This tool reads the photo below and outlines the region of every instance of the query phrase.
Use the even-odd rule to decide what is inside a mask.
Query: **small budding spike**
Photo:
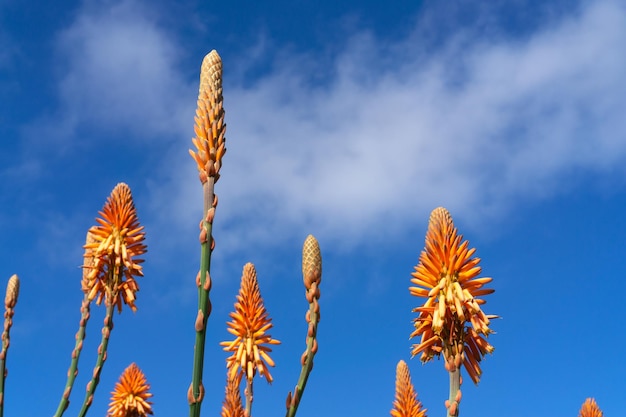
[[[318,241],[316,239],[313,235],[308,235],[303,245],[302,260],[302,269],[304,284],[307,290],[310,289],[313,282],[317,283],[318,287],[321,282],[322,266],[321,252]]]
[[[9,308],[14,308],[17,303],[18,295],[19,297],[19,292],[20,282],[18,277],[15,273],[8,281],[5,299],[5,306]]]

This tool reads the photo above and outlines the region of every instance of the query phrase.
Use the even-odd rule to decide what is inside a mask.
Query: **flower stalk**
[[[431,212],[425,242],[425,249],[421,252],[418,264],[412,274],[411,283],[417,286],[408,288],[412,295],[426,298],[426,303],[412,310],[420,314],[414,321],[415,330],[411,333],[410,338],[421,336],[421,342],[412,346],[412,357],[421,353],[421,362],[428,362],[435,356],[443,354],[445,367],[450,375],[450,394],[446,404],[448,417],[458,416],[461,397],[460,387],[461,383],[460,365],[464,366],[474,383],[478,383],[482,373],[479,364],[485,354],[493,352],[494,348],[487,342],[486,337],[493,332],[489,327],[490,320],[498,317],[484,314],[480,306],[486,302],[480,297],[494,292],[494,290],[482,288],[493,278],[477,278],[481,271],[480,258],[473,257],[475,251],[457,230],[448,211],[440,206]]]
[[[308,324],[306,342],[306,349],[301,357],[301,363],[302,367],[300,375],[294,391],[288,393],[286,401],[287,417],[291,417],[295,416],[307,383],[310,374],[313,368],[313,359],[318,350],[317,333],[317,329],[320,318],[320,312],[319,303],[320,293],[319,286],[321,282],[322,274],[322,261],[320,248],[316,238],[309,234],[305,240],[303,247],[302,266],[303,279],[306,291],[305,296],[310,305],[305,317]]]
[[[18,299],[20,282],[18,276],[14,273],[10,278],[7,284],[5,299],[5,303],[4,324],[2,336],[2,346],[0,354],[0,417],[3,417],[4,407],[4,393],[5,381],[7,372],[6,367],[6,359],[10,342],[10,330],[13,323],[14,309]]]
[[[273,326],[269,315],[264,306],[259,287],[255,268],[252,263],[247,263],[243,269],[240,289],[235,306],[235,311],[230,313],[231,321],[227,323],[229,332],[235,336],[235,340],[220,342],[225,351],[233,353],[227,358],[228,380],[236,380],[238,385],[241,378],[246,377],[245,395],[246,399],[245,412],[246,417],[251,417],[253,398],[253,379],[257,372],[270,383],[274,381],[268,369],[275,365],[269,354],[272,350],[270,345],[275,345],[281,342],[272,338],[268,332]]]
[[[196,278],[196,284],[198,288],[198,311],[195,322],[195,329],[196,333],[192,377],[192,381],[188,391],[188,402],[190,406],[190,417],[199,417],[205,389],[202,382],[207,321],[211,311],[210,291],[211,287],[210,267],[212,251],[216,245],[212,235],[212,226],[217,204],[217,197],[214,192],[214,186],[219,178],[222,158],[226,150],[225,145],[225,130],[222,88],[222,60],[214,49],[203,60],[200,77],[200,84],[194,128],[196,136],[192,140],[196,150],[189,150],[190,154],[196,162],[199,172],[199,176],[203,189],[203,215],[200,225],[200,234],[199,238],[201,247],[200,268]]]

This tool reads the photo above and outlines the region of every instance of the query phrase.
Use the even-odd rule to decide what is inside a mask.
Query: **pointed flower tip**
[[[269,355],[271,349],[268,345],[280,344],[280,341],[274,339],[266,332],[273,327],[269,315],[264,306],[257,279],[256,271],[252,263],[247,263],[243,269],[241,284],[235,307],[235,311],[229,315],[233,320],[227,323],[229,333],[235,336],[235,340],[221,343],[225,351],[233,353],[227,360],[227,366],[230,378],[240,377],[244,374],[249,381],[255,376],[257,371],[271,383],[273,379],[269,371],[269,367],[274,367],[274,362]]]
[[[244,417],[245,413],[242,402],[240,390],[240,379],[235,377],[236,378],[228,378],[226,386],[225,398],[223,402],[221,414],[222,417]]]
[[[13,274],[8,281],[7,286],[5,298],[5,306],[8,308],[14,308],[17,302],[19,294],[20,281],[17,274]]]
[[[396,372],[395,400],[393,404],[393,408],[390,413],[392,417],[425,417],[427,410],[423,408],[421,403],[417,398],[417,394],[412,383],[408,366],[405,361],[401,360],[397,363]]]
[[[153,396],[149,392],[150,386],[147,382],[145,375],[135,363],[133,363],[125,369],[115,387],[112,395],[107,417],[125,417],[129,416],[144,417],[153,414],[151,403],[148,399]]]
[[[97,225],[89,229],[86,238],[84,258],[82,288],[89,298],[99,303],[105,298],[107,305],[116,304],[121,312],[122,301],[134,309],[135,294],[139,288],[135,278],[143,275],[140,256],[147,252],[147,248],[144,243],[145,233],[139,223],[130,188],[126,183],[118,183],[111,193],[104,205],[99,218],[96,218]],[[110,273],[115,277],[112,281],[109,277]]]
[[[601,411],[594,398],[587,398],[583,404],[579,413],[579,417],[603,417],[603,412]]]
[[[303,245],[302,258],[302,270],[304,283],[307,290],[309,289],[314,282],[319,286],[321,282],[322,268],[322,259],[319,244],[316,238],[312,235],[308,235]]]

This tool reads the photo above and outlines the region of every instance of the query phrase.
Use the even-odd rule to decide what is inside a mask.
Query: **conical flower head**
[[[140,289],[134,277],[143,276],[141,264],[143,259],[138,258],[148,250],[144,244],[145,234],[139,222],[130,189],[125,183],[119,183],[114,189],[99,213],[101,217],[95,218],[98,224],[89,229],[86,240],[84,258],[82,288],[91,301],[95,299],[98,304],[104,299],[107,305],[116,305],[121,313],[122,301],[130,306],[132,310],[137,310],[134,302],[136,298],[135,293]]]
[[[124,370],[112,393],[111,401],[109,405],[108,417],[145,417],[153,414],[151,404],[148,400],[152,395],[149,391],[150,387],[144,375],[138,366],[134,362]]]
[[[480,258],[474,257],[475,249],[469,247],[469,241],[464,241],[454,225],[449,212],[440,206],[431,213],[425,241],[425,249],[421,252],[418,264],[412,274],[411,282],[417,286],[409,288],[411,295],[427,298],[422,306],[413,309],[420,314],[414,321],[415,328],[410,337],[421,336],[421,342],[412,346],[412,356],[421,353],[421,361],[426,362],[443,352],[446,360],[453,361],[459,366],[463,363],[473,381],[478,383],[481,373],[479,363],[485,354],[493,352],[493,348],[484,337],[493,332],[489,327],[490,319],[497,317],[485,315],[480,306],[486,302],[480,297],[491,293],[495,290],[482,288],[485,284],[491,282],[493,278],[477,278],[481,271]]]
[[[396,374],[395,399],[393,404],[393,408],[390,413],[392,417],[426,417],[426,412],[428,410],[423,408],[421,403],[417,398],[417,394],[411,381],[410,373],[407,364],[402,360],[397,363]]]
[[[218,181],[222,158],[226,150],[225,145],[225,136],[226,126],[224,122],[224,114],[222,90],[222,60],[214,49],[204,58],[201,69],[199,94],[197,104],[194,130],[196,135],[192,140],[196,150],[189,150],[190,154],[196,162],[200,175],[201,182],[205,183],[210,176]]]
[[[227,360],[227,367],[229,371],[229,379],[240,378],[245,375],[248,380],[252,380],[257,371],[271,383],[273,379],[267,367],[275,364],[268,354],[273,350],[268,346],[279,344],[279,340],[275,340],[266,332],[274,326],[264,306],[257,280],[256,271],[253,264],[249,263],[244,265],[240,289],[235,306],[235,311],[229,314],[233,321],[228,322],[228,331],[236,337],[233,341],[220,342],[224,350],[233,353]]]
[[[593,398],[587,398],[583,404],[581,408],[579,413],[579,417],[603,417],[603,413],[598,406],[596,402]]]
[[[227,382],[226,387],[225,398],[222,406],[221,417],[245,417],[245,412],[243,408],[239,383],[241,378],[229,378]]]

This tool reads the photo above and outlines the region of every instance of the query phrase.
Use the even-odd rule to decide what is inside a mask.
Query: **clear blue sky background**
[[[418,394],[432,417],[443,415],[449,384],[441,361],[423,365],[409,358],[412,308],[421,302],[408,294],[410,274],[421,250],[430,209],[445,205],[482,260],[483,275],[495,277],[485,312],[504,317],[493,322],[495,353],[483,362],[484,376],[478,388],[466,380],[461,410],[463,416],[575,416],[586,397],[594,396],[608,417],[621,415],[626,367],[624,314],[626,229],[626,8],[620,0],[576,1],[368,1],[129,1],[0,1],[0,277],[18,273],[23,281],[9,350],[5,416],[52,416],[62,392],[79,317],[82,250],[85,234],[117,181],[131,185],[149,248],[135,315],[128,310],[116,318],[109,354],[91,415],[105,415],[113,385],[124,368],[135,360],[151,382],[156,416],[187,415],[186,391],[191,380],[198,259],[197,228],[201,213],[201,189],[189,154],[200,63],[205,54],[216,48],[223,58],[228,151],[216,190],[220,198],[215,227],[213,310],[209,323],[203,415],[218,415],[223,395],[226,356],[217,343],[230,337],[224,328],[238,289],[242,265],[255,262],[263,295],[275,325],[271,335],[284,342],[274,350],[274,385],[256,382],[254,411],[257,416],[283,415],[285,395],[296,383],[306,330],[300,255],[302,241],[310,232],[320,240],[324,261],[318,355],[298,416],[385,416],[392,406],[396,362],[407,360]],[[76,414],[95,360],[103,309],[95,307],[68,416]]]

